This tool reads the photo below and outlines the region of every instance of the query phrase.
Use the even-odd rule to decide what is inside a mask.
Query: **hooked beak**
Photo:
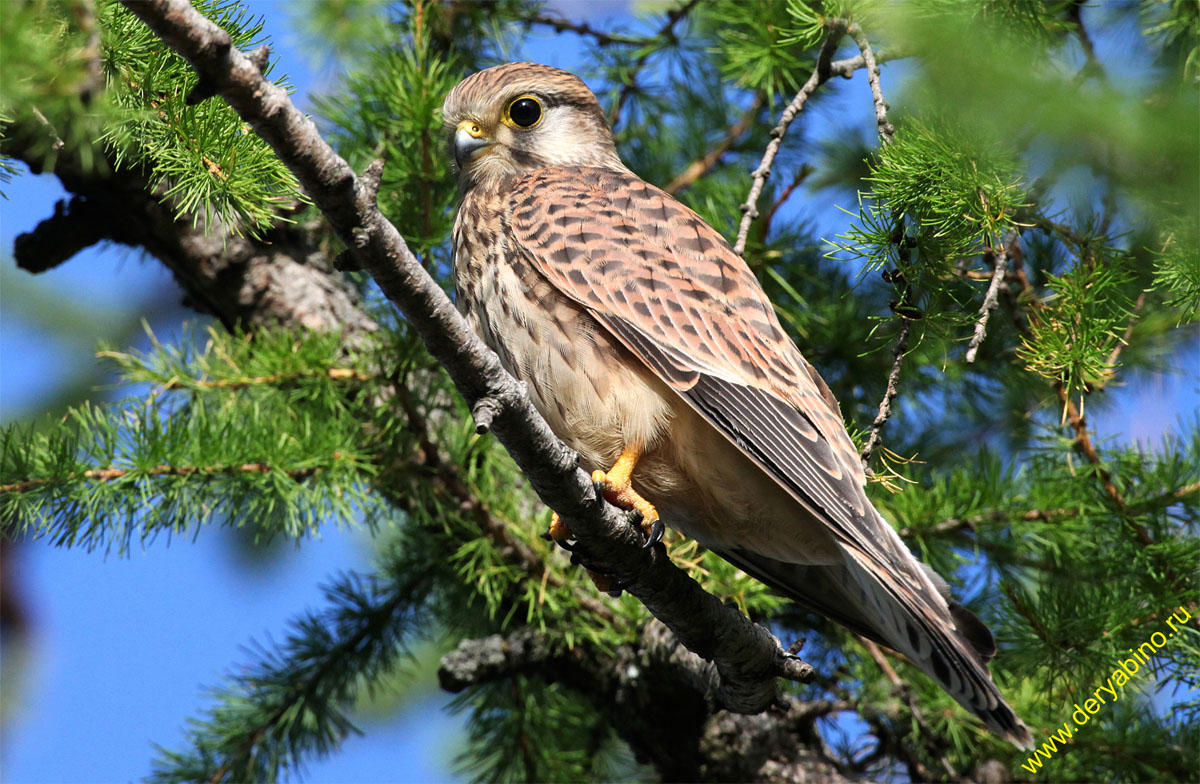
[[[464,120],[458,124],[453,141],[453,153],[456,164],[460,170],[474,157],[476,153],[491,146],[492,140],[487,138],[481,126],[473,120]]]

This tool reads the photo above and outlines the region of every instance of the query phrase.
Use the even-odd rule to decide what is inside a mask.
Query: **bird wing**
[[[503,220],[514,251],[522,254],[560,292],[577,302],[708,421],[832,532],[847,554],[845,600],[859,606],[852,614],[825,607],[832,618],[884,637],[940,682],[954,697],[1012,738],[1023,739],[1024,728],[1003,702],[977,652],[955,626],[949,607],[933,582],[864,495],[864,472],[831,393],[783,330],[766,295],[748,267],[721,236],[688,207],[627,171],[599,168],[540,169],[513,180]],[[772,554],[741,551],[721,554],[802,601],[826,607],[801,578],[804,568],[772,560]]]
[[[508,227],[519,249],[551,284],[584,308],[736,445],[828,526],[839,540],[887,562],[863,487],[865,474],[829,390],[785,334],[764,291],[746,265],[721,236],[689,208],[628,172],[596,168],[538,170],[515,181],[509,200]]]

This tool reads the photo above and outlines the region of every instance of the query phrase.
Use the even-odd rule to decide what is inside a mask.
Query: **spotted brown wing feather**
[[[783,331],[770,303],[751,272],[720,235],[688,208],[627,172],[604,169],[546,169],[516,180],[510,195],[509,228],[520,248],[555,287],[584,307],[726,435],[832,526],[840,539],[869,551],[877,549],[874,533],[861,531],[861,521],[870,521],[860,462],[830,395]]]
[[[721,553],[745,570],[847,625],[900,650],[938,679],[954,697],[1020,745],[1028,740],[1027,731],[1003,701],[987,673],[983,658],[955,628],[947,602],[863,493],[864,473],[831,394],[783,331],[767,297],[746,265],[720,235],[690,209],[628,172],[601,168],[539,169],[514,181],[504,219],[514,244],[554,287],[581,305],[712,424],[833,532],[847,555],[845,565],[828,571],[777,561],[768,554],[739,550]]]

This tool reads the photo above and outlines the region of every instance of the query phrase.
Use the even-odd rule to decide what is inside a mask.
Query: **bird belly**
[[[671,391],[597,323],[583,308],[554,290],[544,279],[519,268],[499,264],[484,273],[478,298],[468,305],[468,319],[487,344],[496,351],[506,369],[526,385],[532,402],[556,434],[581,456],[581,463],[588,471],[609,469],[628,445],[637,443],[649,450],[659,443],[670,419],[670,408],[663,396]]]

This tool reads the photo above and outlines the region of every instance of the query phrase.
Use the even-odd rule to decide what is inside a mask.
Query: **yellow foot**
[[[571,538],[572,535],[567,525],[561,519],[557,512],[552,512],[552,519],[547,532],[550,538],[555,542],[562,542]]]
[[[656,508],[632,488],[631,477],[634,468],[641,455],[641,449],[639,445],[632,444],[627,446],[612,468],[607,472],[598,470],[593,472],[592,480],[601,490],[606,500],[624,509],[634,509],[642,514],[642,527],[651,544],[661,539],[663,528]]]

